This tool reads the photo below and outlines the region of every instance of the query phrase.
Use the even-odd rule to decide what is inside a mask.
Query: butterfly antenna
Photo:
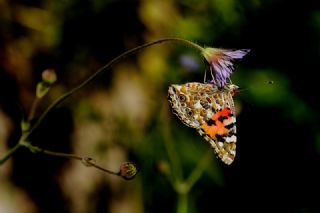
[[[251,89],[247,88],[238,87],[238,88],[237,92],[240,93],[241,92],[250,90]]]

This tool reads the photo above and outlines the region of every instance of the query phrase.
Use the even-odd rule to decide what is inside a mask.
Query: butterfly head
[[[230,92],[232,96],[236,95],[239,91],[239,87],[237,85],[231,84],[225,84],[223,89],[228,92]]]

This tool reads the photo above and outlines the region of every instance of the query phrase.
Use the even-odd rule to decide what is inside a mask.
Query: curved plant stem
[[[94,167],[100,170],[108,173],[114,175],[120,176],[120,173],[118,172],[111,171],[100,166],[96,164],[94,160],[92,158],[88,157],[84,157],[78,156],[74,154],[63,153],[50,151],[30,144],[29,142],[20,142],[19,145],[27,148],[32,152],[36,153],[40,153],[52,156],[61,157],[78,160],[82,162],[84,165],[89,167],[90,166]]]
[[[171,41],[180,42],[184,43],[198,50],[199,51],[203,51],[202,47],[190,41],[184,39],[176,38],[167,38],[163,39],[157,40],[156,41],[148,43],[145,44],[129,50],[121,54],[113,59],[108,63],[104,66],[102,67],[77,86],[72,89],[59,97],[47,108],[30,130],[26,136],[26,140],[32,132],[40,125],[43,120],[52,109],[57,106],[70,96],[79,90],[93,80],[97,75],[111,67],[111,66],[119,61],[125,57],[136,52],[153,45],[158,44],[165,42]]]
[[[77,86],[72,89],[59,97],[43,112],[39,118],[35,123],[30,129],[29,131],[24,133],[21,137],[20,141],[26,141],[28,138],[42,122],[50,111],[60,104],[70,96],[79,90],[90,82],[99,74],[104,71],[108,69],[114,64],[118,62],[125,57],[136,52],[153,45],[162,43],[167,42],[179,42],[187,45],[201,52],[205,49],[193,42],[184,39],[178,38],[163,38],[165,39],[161,39],[148,43],[142,45],[126,51],[113,59],[94,73],[81,83]],[[0,159],[0,165],[1,165],[21,146],[17,145],[16,146],[12,148],[6,153],[4,157]]]

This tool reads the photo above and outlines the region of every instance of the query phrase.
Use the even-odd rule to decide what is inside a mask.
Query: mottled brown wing
[[[193,83],[188,83],[180,85],[170,85],[169,90],[168,99],[171,104],[173,111],[182,122],[189,127],[194,128],[210,143],[218,157],[225,163],[229,165],[232,163],[235,157],[236,149],[236,127],[235,110],[232,95],[234,94],[234,90],[238,88],[237,86],[230,84],[225,85],[224,89],[218,89],[214,84],[203,84],[195,82]]]

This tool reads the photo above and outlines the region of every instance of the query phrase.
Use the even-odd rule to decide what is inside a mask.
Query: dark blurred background
[[[49,150],[93,157],[102,166],[116,171],[123,161],[134,161],[141,171],[134,180],[129,181],[83,166],[81,162],[32,153],[25,149],[18,150],[12,158],[0,167],[0,212],[20,213],[39,212],[109,212],[113,213],[134,212],[184,212],[181,207],[183,198],[187,199],[187,213],[205,212],[320,212],[318,201],[320,175],[318,171],[320,159],[319,102],[318,76],[320,49],[320,14],[319,1],[261,0],[114,0],[79,1],[19,0],[11,1],[1,0],[0,8],[0,157],[19,140],[20,133],[20,121],[28,113],[35,96],[35,88],[43,70],[49,68],[56,69],[58,81],[41,103],[37,112],[37,116],[58,97],[80,83],[113,58],[125,51],[145,43],[166,37],[178,37],[193,41],[200,45],[227,48],[250,48],[251,52],[237,65],[231,81],[242,88],[234,99],[237,109],[237,157],[231,166],[223,165],[212,153],[201,176],[189,192],[184,195],[177,191],[176,183],[172,178],[176,170],[181,171],[183,180],[189,176],[211,146],[198,133],[182,124],[171,112],[166,96],[168,85],[196,81],[201,82],[206,68],[201,57],[196,51],[178,43],[165,43],[146,49],[126,58],[104,73],[53,111],[31,137],[34,144]]]

